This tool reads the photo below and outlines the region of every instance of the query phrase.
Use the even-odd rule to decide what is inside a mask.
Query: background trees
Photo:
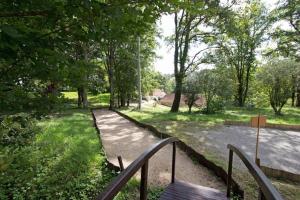
[[[200,88],[199,83],[199,79],[198,74],[195,74],[195,73],[186,77],[186,79],[183,85],[183,94],[185,95],[186,99],[186,104],[187,104],[189,109],[189,113],[191,113],[191,111],[192,107],[199,98],[200,91],[199,88]]]
[[[219,24],[220,34],[217,35],[215,41],[219,48],[216,53],[222,54],[224,59],[223,59],[233,71],[232,77],[235,82],[235,89],[236,91],[234,96],[237,106],[244,106],[248,96],[249,87],[256,65],[256,51],[263,41],[264,41],[266,32],[272,21],[265,7],[259,1],[254,1],[254,2],[247,4],[243,7],[239,5],[238,10],[227,17],[225,25],[224,23]]]
[[[201,63],[201,59],[200,54],[206,49],[197,49],[197,51],[192,53],[190,51],[193,42],[197,41],[198,43],[202,41],[203,37],[200,37],[206,34],[199,29],[200,25],[204,26],[211,18],[216,17],[216,11],[218,7],[218,1],[201,2],[193,1],[188,3],[186,2],[179,3],[175,8],[174,16],[175,30],[172,40],[174,47],[174,65],[175,87],[175,95],[173,103],[171,108],[171,112],[178,112],[179,108],[182,90],[182,85],[187,72],[187,71],[195,69]]]
[[[193,77],[200,66],[209,67],[222,72],[221,76],[231,77],[232,82],[227,83],[235,90],[234,94],[227,95],[226,100],[235,101],[236,105],[243,106],[252,99],[255,79],[254,75],[257,68],[265,58],[260,50],[270,38],[266,37],[271,29],[273,41],[276,45],[277,56],[292,58],[299,63],[299,41],[298,37],[299,29],[299,14],[297,1],[289,0],[282,1],[276,9],[271,12],[264,7],[260,1],[247,2],[240,4],[235,2],[231,5],[224,5],[218,1],[201,2],[197,1],[174,1],[170,2],[158,1],[147,2],[118,0],[114,1],[84,1],[80,0],[56,2],[31,0],[26,2],[12,1],[1,2],[0,19],[0,54],[0,106],[4,109],[12,107],[21,109],[42,107],[50,109],[58,102],[61,96],[60,91],[67,88],[78,91],[78,107],[88,107],[87,93],[108,90],[110,94],[110,107],[129,105],[130,100],[134,100],[136,96],[137,37],[141,38],[142,89],[143,95],[147,95],[155,88],[160,88],[169,93],[174,92],[175,96],[171,111],[177,112],[182,91],[188,94],[189,86],[185,82],[186,76]],[[174,34],[170,39],[174,47],[174,75],[162,75],[154,71],[152,65],[155,54],[154,49],[156,44],[155,37],[157,33],[155,23],[162,13],[173,13],[175,28]],[[300,89],[299,78],[293,73],[292,98],[293,105],[300,105]],[[279,28],[272,30],[271,23],[284,21],[289,24],[289,29]],[[208,62],[212,65],[202,65]]]
[[[287,100],[291,97],[292,93],[293,85],[293,80],[290,78],[294,75],[299,77],[299,66],[292,60],[288,60],[286,59],[282,60],[276,59],[269,61],[265,66],[261,67],[258,73],[258,79],[262,82],[261,87],[265,88],[268,94],[270,104],[274,111],[276,115],[281,115],[281,111],[283,106],[287,103]]]

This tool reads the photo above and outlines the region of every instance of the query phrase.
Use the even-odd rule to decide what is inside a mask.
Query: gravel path
[[[286,131],[274,129],[261,129],[260,134],[259,152],[259,156],[261,160],[261,164],[269,167],[283,170],[298,174],[300,174],[300,132],[292,131]],[[256,135],[257,128],[255,128],[236,126],[222,126],[218,128],[205,131],[207,139],[204,144],[210,148],[218,149],[221,155],[223,155],[227,160],[228,154],[227,144],[230,143],[235,145],[241,148],[245,152],[252,158],[254,159],[255,155]],[[196,134],[193,135],[196,137]]]
[[[94,110],[97,125],[100,130],[102,142],[109,161],[118,166],[117,156],[121,154],[123,161],[125,168],[131,163],[148,148],[159,141],[159,138],[155,137],[151,132],[138,126],[114,112],[104,109],[99,110]],[[176,178],[188,182],[214,188],[224,191],[225,190],[225,186],[222,181],[206,168],[193,162],[184,152],[177,148],[176,165]],[[170,182],[171,170],[172,146],[170,145],[161,150],[150,159],[149,164],[149,181],[151,185],[165,185]],[[138,172],[137,177],[140,176]]]

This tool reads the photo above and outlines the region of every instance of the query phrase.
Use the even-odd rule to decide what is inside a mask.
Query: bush
[[[3,146],[23,146],[27,144],[31,143],[32,139],[34,136],[37,130],[37,126],[35,125],[35,121],[29,114],[23,113],[17,113],[19,114],[5,116],[0,119],[0,145]]]
[[[208,104],[202,109],[202,113],[207,114],[212,114],[218,111],[219,111],[223,110],[225,105],[224,101],[220,98],[215,98],[211,100],[209,104]],[[210,106],[207,106],[208,105]]]

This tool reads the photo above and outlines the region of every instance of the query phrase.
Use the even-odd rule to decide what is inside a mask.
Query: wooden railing
[[[230,197],[231,193],[232,175],[232,173],[233,152],[237,155],[238,155],[248,169],[251,174],[259,185],[259,199],[264,200],[262,199],[273,200],[283,200],[283,199],[279,193],[261,170],[245,153],[236,147],[232,145],[228,144],[229,154],[228,174],[227,183],[227,197]]]
[[[147,192],[148,170],[148,162],[149,160],[155,153],[168,144],[173,143],[172,163],[172,167],[171,182],[174,183],[175,179],[175,172],[176,150],[176,142],[179,140],[176,138],[170,137],[172,138],[167,138],[154,145],[146,151],[140,156],[123,171],[121,172],[101,194],[97,196],[96,200],[109,200],[113,199],[126,184],[134,175],[141,167],[141,171],[140,194],[140,199],[142,200],[146,200],[147,198]]]

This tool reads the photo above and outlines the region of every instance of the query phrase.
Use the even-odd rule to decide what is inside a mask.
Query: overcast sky
[[[160,58],[156,59],[154,65],[155,69],[160,72],[164,74],[173,74],[174,70],[173,61],[173,56],[174,50],[170,47],[168,47],[163,38],[172,35],[174,32],[174,20],[172,16],[170,15],[164,15],[157,23],[159,29],[163,37],[161,40],[158,36],[156,39],[159,45],[156,49],[156,53]],[[267,8],[272,9],[274,8],[277,2],[277,0],[263,0]]]

